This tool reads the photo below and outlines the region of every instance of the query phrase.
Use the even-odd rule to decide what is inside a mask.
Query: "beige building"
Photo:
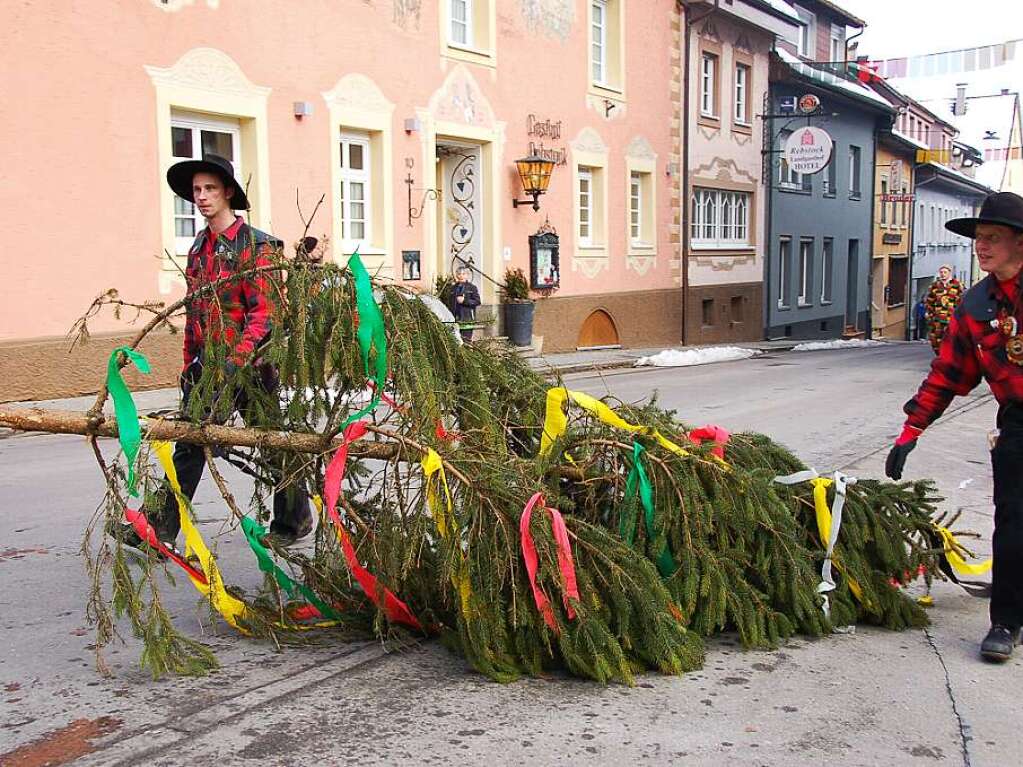
[[[796,14],[783,3],[737,0],[731,3],[687,2],[684,36],[688,41],[688,90],[682,105],[687,123],[683,144],[689,148],[683,162],[688,199],[681,213],[686,311],[684,338],[687,344],[726,342],[763,338],[765,215],[763,119],[768,83],[769,57],[777,38],[796,40],[801,25]]]

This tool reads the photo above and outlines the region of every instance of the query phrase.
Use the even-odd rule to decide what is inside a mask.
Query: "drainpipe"
[[[872,292],[873,276],[874,240],[876,229],[876,223],[875,219],[877,204],[876,192],[877,182],[877,162],[878,134],[879,128],[875,121],[875,131],[872,137],[873,144],[872,151],[873,160],[872,164],[870,200],[870,231],[869,241],[871,245],[867,273],[867,326],[865,330],[865,336],[868,340],[872,338],[873,320],[873,296]],[[856,316],[858,322],[858,310],[853,306]]]
[[[763,313],[763,329],[762,336],[765,340],[770,338],[771,317],[773,296],[772,267],[773,219],[772,211],[773,205],[774,177],[774,128],[772,86],[769,75],[763,108],[764,126],[762,144],[762,174],[766,181],[764,185],[765,195],[765,229],[763,258],[765,299]],[[769,53],[769,67],[771,66]]]
[[[689,177],[689,145],[691,29],[692,25],[710,16],[718,9],[720,0],[714,0],[714,5],[704,14],[694,17],[690,14],[687,0],[678,0],[678,11],[684,12],[683,29],[683,59],[681,63],[682,77],[682,105],[680,118],[681,126],[681,172],[682,176],[680,205],[681,209],[680,222],[680,232],[683,310],[681,341],[683,346],[687,344],[687,329],[686,315],[689,308],[689,257],[690,201],[691,193]]]

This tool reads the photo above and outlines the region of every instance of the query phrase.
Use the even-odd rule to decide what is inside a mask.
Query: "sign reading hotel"
[[[796,130],[787,140],[784,149],[784,157],[791,170],[803,174],[814,174],[826,167],[831,157],[833,143],[829,134],[823,130],[815,127],[804,127]]]
[[[562,133],[562,121],[552,121],[548,119],[541,120],[535,114],[528,114],[527,119],[527,134],[530,138],[528,150],[529,155],[537,155],[558,165],[567,165],[567,149],[563,147],[559,149],[549,149],[544,147],[544,141],[553,142],[560,141]]]

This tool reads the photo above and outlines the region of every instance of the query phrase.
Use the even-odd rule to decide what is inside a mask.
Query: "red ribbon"
[[[208,586],[206,575],[192,565],[179,554],[159,539],[143,512],[125,508],[124,512],[127,520],[132,526],[137,535],[146,543],[173,561],[188,573],[191,578]]]
[[[706,425],[706,426],[693,430],[688,435],[689,441],[696,445],[700,445],[706,440],[713,440],[717,445],[712,449],[711,453],[719,458],[723,460],[725,455],[724,447],[730,439],[730,433],[722,427],[714,425]]]
[[[439,419],[436,424],[435,435],[440,439],[447,441],[459,441],[462,439],[462,435],[456,431],[448,431]]]
[[[350,569],[366,595],[373,603],[380,607],[376,578],[360,564],[347,531],[344,527],[336,509],[341,483],[344,476],[350,443],[366,435],[366,421],[357,421],[348,425],[343,432],[344,440],[335,453],[325,472],[324,497],[328,513],[338,532],[343,553]],[[389,620],[422,630],[421,625],[404,602],[399,599],[388,589],[384,588],[384,611]]]
[[[547,625],[554,631],[558,630],[556,621],[549,600],[536,583],[536,574],[538,567],[538,555],[529,529],[532,511],[537,504],[544,502],[543,493],[537,492],[531,498],[524,508],[520,521],[520,531],[522,551],[535,602]],[[576,614],[569,601],[569,597],[580,601],[570,542],[563,518],[559,510],[544,506],[551,516],[551,525],[558,552],[558,564],[565,583],[563,601],[569,619],[574,619]]]

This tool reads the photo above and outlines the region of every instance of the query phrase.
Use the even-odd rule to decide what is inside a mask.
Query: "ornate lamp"
[[[522,200],[513,199],[513,206],[517,208],[521,205],[531,204],[534,211],[539,211],[538,197],[547,191],[549,185],[554,162],[535,154],[515,161],[525,194],[533,199]]]

